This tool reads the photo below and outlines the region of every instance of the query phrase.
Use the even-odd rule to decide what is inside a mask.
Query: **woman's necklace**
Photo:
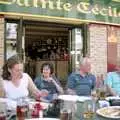
[[[19,87],[21,81],[19,80],[12,80],[12,83],[15,85],[13,86]]]
[[[21,82],[21,78],[17,77],[19,78],[14,78],[13,76],[12,81],[12,83],[17,87],[19,87]]]

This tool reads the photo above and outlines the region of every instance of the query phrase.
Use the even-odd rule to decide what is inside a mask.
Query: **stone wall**
[[[104,74],[103,75],[105,76],[107,72],[107,26],[103,25],[95,24],[90,24],[89,27],[89,38],[88,36],[89,40],[89,53],[92,63],[92,68],[91,72],[97,76],[98,75]]]

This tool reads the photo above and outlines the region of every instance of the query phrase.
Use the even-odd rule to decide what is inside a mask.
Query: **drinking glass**
[[[86,100],[83,104],[83,118],[86,119],[90,119],[94,117],[95,109],[95,105],[93,101],[91,100]]]
[[[61,100],[60,107],[60,120],[72,120],[72,106],[70,101],[65,101]]]
[[[98,89],[98,93],[99,97],[100,100],[104,100],[106,96],[106,86],[104,85]]]
[[[107,90],[106,85],[104,85],[104,81],[103,74],[99,75],[97,77],[96,87],[96,91],[97,95],[100,100],[104,100],[105,99]]]
[[[98,92],[96,88],[92,90],[91,91],[91,96],[93,101],[96,102],[99,98]]]
[[[20,120],[24,119],[28,117],[28,112],[29,108],[28,103],[25,98],[19,98],[17,101],[17,106],[16,110],[17,114],[17,119],[19,120],[20,118]]]
[[[6,120],[7,116],[6,118],[7,114],[7,110],[6,103],[4,102],[0,102],[0,120]]]

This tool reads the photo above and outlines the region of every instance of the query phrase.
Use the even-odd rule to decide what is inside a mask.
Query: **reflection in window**
[[[16,45],[17,41],[16,43],[17,39],[17,29],[18,25],[15,23],[6,23],[6,59],[7,59],[12,56],[16,54],[17,53],[16,50]]]
[[[17,37],[17,24],[13,23],[7,23],[6,26],[6,39],[16,39]]]

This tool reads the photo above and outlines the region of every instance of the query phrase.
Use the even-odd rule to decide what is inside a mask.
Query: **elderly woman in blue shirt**
[[[95,86],[96,79],[95,76],[89,73],[91,69],[91,65],[90,60],[88,57],[85,57],[81,62],[80,66],[80,70],[76,72],[71,73],[68,78],[67,87],[68,89],[67,90],[68,94],[75,94],[81,96],[87,96],[91,95],[91,91]]]
[[[56,95],[61,94],[63,93],[63,89],[60,84],[60,83],[53,73],[54,69],[53,70],[53,65],[50,63],[46,63],[48,62],[44,63],[43,63],[41,67],[41,75],[37,77],[36,78],[34,82],[36,85],[38,89],[43,90],[47,90],[49,94],[48,95],[47,97],[41,98],[41,101],[48,102],[52,102],[52,100],[53,100],[58,96]]]

